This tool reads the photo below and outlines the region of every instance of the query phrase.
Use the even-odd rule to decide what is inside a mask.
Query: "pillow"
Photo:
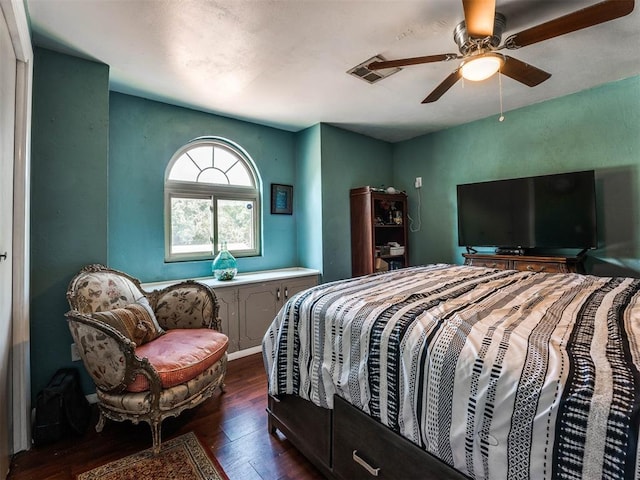
[[[165,333],[163,329],[159,324],[155,315],[154,311],[151,306],[147,298],[143,296],[135,300],[136,303],[144,307],[147,311],[152,320],[154,327],[154,329],[162,334]]]
[[[123,308],[119,308],[107,311],[93,313],[92,317],[113,327],[128,338],[138,346],[147,343],[165,333],[163,329],[159,326],[155,317],[146,299],[142,302],[128,305]]]

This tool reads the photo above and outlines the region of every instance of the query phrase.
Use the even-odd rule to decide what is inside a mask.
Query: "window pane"
[[[260,206],[259,178],[250,159],[232,144],[223,139],[201,137],[179,149],[171,159],[165,183],[165,199],[167,207],[165,229],[165,257],[166,261],[198,260],[214,257],[212,237],[218,242],[226,241],[228,248],[236,255],[245,256],[260,255]]]
[[[174,164],[171,170],[168,178],[171,180],[186,181],[196,181],[197,177],[200,172],[199,170],[190,158],[183,154]]]
[[[229,180],[230,184],[235,185],[249,186],[253,186],[253,182],[251,177],[245,166],[238,161],[227,173]]]
[[[218,238],[220,244],[226,241],[229,250],[246,250],[255,248],[254,229],[255,202],[250,200],[217,200]]]
[[[236,155],[225,148],[215,147],[214,160],[214,166],[222,170],[222,171],[226,171],[236,162],[238,162],[238,157]]]
[[[171,253],[184,253],[211,252],[212,222],[211,203],[211,199],[177,198],[173,197],[171,200]]]
[[[209,146],[199,146],[189,149],[187,153],[193,160],[198,166],[202,170],[209,168],[213,166],[213,147]]]
[[[203,171],[199,177],[198,182],[202,183],[219,184],[228,185],[229,183],[227,176],[219,170],[214,168],[210,168]]]

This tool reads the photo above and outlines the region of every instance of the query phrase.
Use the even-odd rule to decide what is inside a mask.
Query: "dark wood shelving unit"
[[[408,266],[407,205],[407,195],[403,193],[388,193],[374,190],[369,186],[352,189],[350,192],[352,276],[360,276],[389,269],[403,268]],[[402,253],[394,254],[385,250],[389,242],[397,242],[403,249]]]

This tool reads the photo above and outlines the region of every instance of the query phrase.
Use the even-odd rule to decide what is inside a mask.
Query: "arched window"
[[[260,255],[260,188],[258,175],[249,156],[238,146],[226,140],[218,138],[200,138],[189,143],[177,151],[169,162],[165,174],[165,257],[167,261],[191,260],[212,258],[225,242],[233,255],[238,256]]]

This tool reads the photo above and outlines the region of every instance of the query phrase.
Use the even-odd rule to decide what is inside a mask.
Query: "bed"
[[[640,279],[606,278],[576,274],[551,274],[438,264],[399,270],[319,285],[296,295],[283,306],[263,339],[263,352],[269,388],[269,429],[280,430],[329,478],[465,478],[482,479],[639,478],[638,445],[640,394]]]

